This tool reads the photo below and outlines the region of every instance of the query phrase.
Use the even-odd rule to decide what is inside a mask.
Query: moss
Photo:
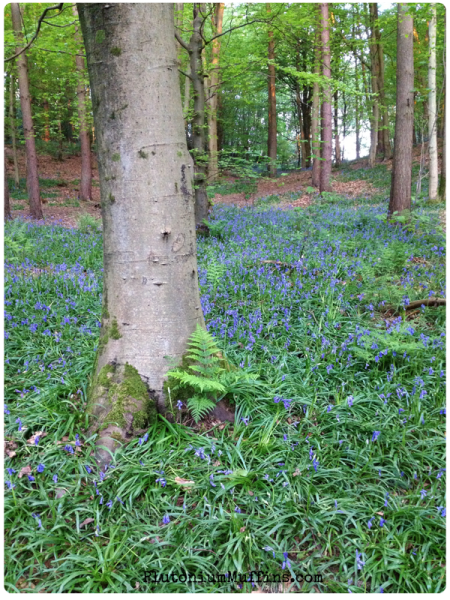
[[[108,389],[111,385],[111,380],[109,376],[108,378],[108,374],[114,374],[115,370],[114,366],[109,364],[106,364],[100,371],[97,377],[97,384]]]
[[[112,193],[109,193],[109,200],[112,205],[115,201],[115,197],[116,196],[112,195]]]
[[[121,338],[122,337],[119,331],[118,326],[117,320],[115,317],[112,322],[110,327],[109,334],[111,338],[117,340]]]
[[[103,42],[105,39],[105,31],[103,30],[98,30],[96,33],[95,38],[95,42],[99,44],[103,43]]]
[[[118,162],[120,159],[120,155],[119,153],[115,153],[112,155],[112,159],[114,162]]]
[[[106,305],[104,304],[102,308],[102,317],[106,319],[109,319],[110,317],[110,315]]]
[[[183,152],[181,151],[177,151],[177,155],[178,157],[182,157],[183,156]]]
[[[144,152],[141,148],[141,150],[139,150],[138,154],[140,155],[138,156],[145,159],[148,158],[148,153]]]
[[[113,47],[110,51],[111,54],[117,57],[121,55],[122,51],[121,49],[117,47]]]

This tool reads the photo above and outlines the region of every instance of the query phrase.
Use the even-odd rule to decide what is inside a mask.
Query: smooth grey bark
[[[394,153],[391,184],[390,201],[388,211],[388,217],[395,212],[400,213],[405,210],[410,210],[411,206],[412,151],[414,98],[413,94],[414,80],[413,35],[413,17],[407,13],[409,4],[398,4],[397,37],[397,84]]]
[[[379,124],[379,67],[377,45],[377,41],[375,31],[376,9],[376,3],[369,3],[370,17],[370,32],[368,29],[367,34],[370,40],[371,74],[372,104],[371,133],[371,142],[369,154],[369,166],[373,168],[375,164],[379,137],[379,131],[378,133]]]
[[[321,169],[320,160],[320,88],[318,82],[314,82],[313,87],[312,113],[311,118],[311,130],[313,163],[312,172],[312,186],[319,188],[320,184],[320,171]],[[320,5],[317,4],[318,13],[316,17],[317,22],[315,36],[314,59],[314,74],[320,74],[321,45],[320,24],[319,18],[320,16]]]
[[[210,183],[216,181],[219,175],[218,164],[217,116],[218,92],[220,78],[219,67],[221,40],[220,37],[212,41],[212,60],[209,87],[209,112],[208,125],[209,133],[208,137],[209,145],[209,161],[208,178]],[[214,35],[220,35],[222,31],[224,8],[224,3],[217,3],[212,18],[212,29]]]
[[[320,194],[324,191],[331,191],[331,185],[330,181],[332,164],[331,165],[332,151],[332,99],[330,83],[324,85],[323,93],[322,112],[322,160],[320,176]],[[330,64],[331,60],[330,51],[330,36],[329,9],[328,3],[321,3],[321,29],[322,51],[322,73],[324,78],[331,79],[331,75]]]
[[[438,197],[438,158],[437,135],[437,113],[436,90],[436,4],[431,4],[432,16],[429,25],[429,50],[430,48],[428,71],[429,104],[428,121],[429,149],[429,201],[436,201]]]
[[[276,100],[276,77],[274,64],[269,64],[268,67],[268,155],[269,159],[268,170],[269,177],[276,177],[277,171],[276,161],[277,159],[277,123]],[[275,48],[273,30],[269,29],[268,34],[268,57],[269,61],[275,60]],[[271,7],[269,2],[266,6],[267,13],[271,14]]]
[[[89,127],[87,120],[86,99],[87,95],[84,82],[85,74],[85,58],[77,53],[76,58],[76,66],[78,79],[77,86],[77,103],[79,123],[79,134],[81,149],[81,168],[80,191],[80,199],[85,201],[92,199],[92,177],[91,154]],[[81,47],[81,41],[77,26],[75,24],[75,38],[78,48]],[[76,18],[78,14],[75,4],[73,7],[73,13]]]
[[[7,167],[6,154],[4,157],[4,221],[11,220],[12,218],[10,208],[10,204],[9,191],[7,175]]]
[[[27,169],[27,191],[30,207],[31,216],[36,219],[42,219],[43,217],[40,195],[37,159],[35,144],[35,136],[32,118],[31,101],[29,90],[28,72],[26,52],[22,52],[17,58],[18,75],[22,116],[23,129],[25,140],[26,161]],[[14,35],[17,44],[16,53],[22,49],[23,45],[23,38],[20,8],[19,3],[11,3],[11,12]]]
[[[182,111],[174,33],[173,6],[167,3],[119,3],[115,4],[79,4],[78,9],[86,50],[97,142],[104,238],[104,285],[101,335],[89,395],[89,411],[94,416],[100,444],[113,451],[117,444],[142,431],[153,417],[155,404],[160,411],[166,411],[166,400],[163,389],[165,375],[170,366],[166,356],[179,361],[185,351],[187,340],[198,324],[204,325],[198,286],[194,208],[192,189],[193,165],[186,144]],[[105,451],[98,454],[99,463],[107,462],[109,454]]]

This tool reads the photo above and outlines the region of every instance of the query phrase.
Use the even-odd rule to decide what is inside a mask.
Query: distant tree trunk
[[[394,154],[389,208],[388,217],[397,211],[400,213],[411,208],[412,145],[413,121],[413,97],[414,75],[413,40],[413,18],[407,13],[409,4],[398,4],[397,37],[397,68],[396,73],[397,85]]]
[[[296,83],[296,99],[297,109],[299,124],[300,135],[299,140],[299,152],[301,150],[301,167],[306,169],[306,155],[305,148],[306,136],[304,124],[302,108],[302,104],[299,85],[298,80]],[[299,69],[298,65],[296,69]]]
[[[15,102],[15,76],[11,72],[10,79],[10,103],[9,107],[10,127],[11,134],[13,155],[14,167],[14,178],[16,186],[18,186],[20,182],[19,170],[18,166],[17,147],[16,125]]]
[[[370,31],[367,32],[370,37],[371,74],[372,94],[375,94],[372,98],[371,140],[369,156],[369,166],[374,167],[376,159],[378,140],[379,114],[379,101],[380,101],[378,93],[379,73],[379,69],[377,45],[377,41],[375,33],[376,3],[369,3],[370,15]]]
[[[392,158],[392,152],[389,133],[389,117],[385,94],[384,57],[383,47],[381,43],[381,35],[378,23],[378,7],[376,3],[374,5],[374,14],[375,18],[374,25],[375,37],[377,44],[378,78],[378,88],[380,108],[380,117],[381,131],[379,128],[378,140],[378,144],[381,152],[386,160]]]
[[[205,118],[205,98],[204,75],[202,60],[202,49],[203,43],[202,32],[203,18],[202,11],[206,5],[199,3],[193,3],[193,32],[189,41],[190,73],[192,80],[193,95],[194,101],[192,124],[192,152],[195,168],[194,182],[195,186],[195,207],[196,225],[201,226],[208,215],[209,205],[206,188],[207,181],[208,155],[206,151]]]
[[[320,193],[327,191],[331,191],[331,185],[330,181],[332,164],[331,165],[332,153],[332,115],[331,104],[332,100],[330,84],[325,84],[323,91],[322,114],[322,161],[320,177]],[[323,78],[331,79],[330,60],[330,29],[328,7],[328,3],[321,3],[321,18],[322,52]]]
[[[85,69],[85,62],[84,57],[79,55],[82,45],[77,25],[75,25],[75,36],[76,46],[78,50],[76,57],[76,65],[78,81],[77,82],[77,96],[79,127],[79,134],[81,149],[81,170],[80,193],[79,198],[84,201],[92,200],[92,175],[91,154],[89,130],[89,126],[87,121],[86,106]],[[76,18],[78,15],[76,5],[73,5],[73,13]]]
[[[337,166],[339,166],[341,162],[341,154],[339,134],[338,125],[338,91],[336,90],[334,94],[334,118],[335,140],[335,161]]]
[[[268,68],[268,155],[270,162],[268,166],[269,176],[272,177],[276,177],[277,167],[276,168],[277,150],[277,118],[276,105],[275,66],[269,63]],[[275,60],[275,56],[273,31],[269,30],[268,35],[269,40],[268,45],[268,60]],[[271,9],[270,4],[266,4],[267,12],[270,13]]]
[[[345,92],[343,92],[343,104],[342,125],[343,141],[342,145],[341,154],[341,160],[344,161],[345,140],[347,133],[347,104]]]
[[[221,40],[223,38],[218,38],[212,41],[212,67],[210,79],[209,92],[210,96],[209,103],[209,117],[208,121],[209,135],[209,182],[213,182],[217,180],[218,174],[218,154],[217,117],[218,97],[219,75],[219,63]],[[213,35],[220,35],[222,30],[224,7],[224,3],[219,3],[215,5],[215,13],[213,17]]]
[[[223,124],[221,116],[223,108],[222,94],[218,94],[217,97],[217,147],[219,153],[223,149],[224,131]]]
[[[99,152],[99,169],[103,224],[104,270],[102,325],[95,366],[88,394],[88,407],[99,435],[97,442],[111,451],[141,432],[155,419],[155,403],[162,412],[169,400],[163,390],[164,379],[170,364],[166,357],[178,362],[186,351],[187,340],[198,324],[204,325],[198,287],[194,209],[191,185],[191,158],[187,150],[184,132],[174,36],[173,10],[169,3],[129,3],[89,4],[78,4],[81,27],[85,42]],[[111,460],[110,453],[98,449],[96,458],[101,467]],[[116,120],[109,117],[118,107],[124,107]],[[120,55],[109,52],[112,48],[121,49]]]
[[[27,173],[27,191],[29,200],[31,216],[36,219],[43,219],[40,195],[37,159],[31,108],[31,99],[29,91],[28,71],[27,64],[26,52],[23,52],[17,59],[19,85],[24,137],[25,137],[25,142]],[[22,49],[22,45],[23,39],[20,7],[18,3],[11,3],[12,24],[17,45],[16,53]]]
[[[320,157],[321,153],[320,140],[320,88],[318,82],[314,82],[313,87],[312,115],[311,122],[312,153],[313,157],[312,180],[312,186],[320,188],[320,178],[321,164]],[[315,37],[314,58],[314,73],[318,76],[320,73],[321,49],[321,44],[320,23],[319,19],[320,11],[320,5],[317,5],[318,11]]]
[[[429,201],[435,201],[438,197],[438,159],[437,136],[437,117],[436,94],[436,4],[431,4],[432,16],[429,26],[429,44],[430,50],[428,72],[429,106],[429,120],[428,124],[429,140]]]
[[[10,204],[9,191],[7,173],[7,167],[6,154],[4,160],[4,220],[6,221],[12,219],[10,208]]]
[[[44,128],[44,139],[45,143],[50,141],[50,137],[49,116],[49,104],[47,100],[44,100],[43,104],[44,112],[45,125]]]
[[[311,88],[304,87],[303,96],[302,107],[301,105],[302,111],[304,134],[304,142],[303,146],[305,154],[306,168],[309,168],[311,165]]]
[[[442,121],[442,153],[441,174],[439,182],[439,187],[438,194],[440,201],[445,201],[446,197],[446,118],[445,101],[446,91],[445,86],[446,80],[445,67],[444,63],[444,81],[443,98]],[[446,42],[446,29],[444,29],[444,46],[443,55],[445,58]]]

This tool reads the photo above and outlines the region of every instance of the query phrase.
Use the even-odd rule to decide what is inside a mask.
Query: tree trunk
[[[311,88],[304,87],[303,97],[303,101],[301,106],[302,110],[303,123],[304,135],[303,149],[305,153],[306,167],[308,169],[311,165]]]
[[[270,160],[268,167],[269,175],[271,177],[276,177],[277,167],[276,168],[277,150],[277,118],[276,105],[275,66],[269,63],[268,68],[268,156]],[[275,48],[274,44],[273,31],[269,30],[268,35],[269,40],[268,45],[268,60],[275,60]],[[271,9],[270,4],[267,4],[267,13],[271,13]]]
[[[92,177],[91,154],[89,130],[86,111],[86,90],[84,81],[85,75],[85,62],[84,57],[79,55],[81,47],[81,40],[78,32],[78,28],[75,24],[75,39],[78,52],[76,56],[76,66],[78,79],[77,84],[78,115],[79,121],[79,134],[81,149],[81,170],[80,193],[80,199],[86,201],[92,199]],[[78,13],[75,5],[73,5],[73,13],[76,18]],[[112,115],[116,116],[114,110]]]
[[[45,143],[50,141],[50,136],[49,115],[49,104],[47,100],[44,100],[43,104],[44,112],[45,125],[44,128],[44,139]]]
[[[371,142],[369,156],[369,166],[373,168],[375,164],[377,151],[378,141],[379,113],[379,98],[378,94],[379,70],[377,45],[377,41],[375,33],[376,3],[369,3],[370,15],[370,31],[367,32],[368,37],[370,36],[371,77],[372,91],[372,108],[371,131]]]
[[[26,54],[24,51],[17,59],[19,85],[22,114],[23,129],[25,140],[26,159],[27,169],[27,191],[29,200],[31,216],[36,219],[43,219],[40,195],[37,159],[31,108],[31,99],[29,91],[28,71]],[[23,39],[20,8],[18,3],[11,3],[12,24],[17,45],[16,53],[22,49]]]
[[[14,178],[16,186],[19,186],[20,180],[18,164],[17,149],[16,123],[15,104],[15,78],[11,72],[10,79],[10,104],[9,108],[10,126],[12,142],[13,157],[14,165]]]
[[[334,94],[334,98],[335,104],[334,109],[334,118],[335,140],[335,161],[337,166],[339,166],[341,162],[341,154],[339,134],[338,125],[338,91],[336,90]]]
[[[318,188],[320,185],[320,170],[321,172],[320,155],[321,151],[320,144],[320,88],[318,82],[314,82],[313,87],[312,115],[311,122],[312,153],[313,157],[312,180],[312,186]],[[314,57],[314,73],[319,76],[320,73],[321,47],[320,22],[318,22],[316,27]],[[320,5],[317,5],[318,10],[317,21],[319,21],[320,9]]]
[[[378,23],[378,7],[376,3],[374,5],[374,11],[375,19],[374,26],[375,36],[377,43],[378,79],[378,92],[379,94],[381,130],[379,127],[378,143],[381,148],[385,160],[392,158],[392,152],[389,133],[389,118],[385,95],[384,56],[383,47],[381,43],[381,35]]]
[[[301,167],[306,169],[306,157],[305,146],[306,136],[303,118],[302,117],[303,113],[302,112],[302,106],[299,85],[297,80],[296,87],[296,100],[299,123],[300,135],[301,159]],[[297,69],[299,68],[297,65]]]
[[[205,99],[204,76],[201,53],[203,45],[202,31],[201,31],[203,20],[202,11],[205,7],[205,4],[193,3],[193,32],[189,42],[190,72],[192,79],[194,106],[192,124],[192,154],[195,166],[195,174],[194,178],[195,188],[195,218],[197,226],[202,226],[203,220],[208,218],[209,204],[206,190],[208,161],[208,154],[206,150],[205,119]]]
[[[203,320],[198,287],[194,209],[191,186],[192,162],[186,146],[179,88],[172,5],[167,3],[115,3],[109,4],[78,4],[80,21],[85,43],[99,153],[99,168],[104,237],[104,285],[101,335],[89,395],[89,411],[94,415],[99,436],[97,443],[111,451],[121,442],[142,431],[154,417],[156,404],[161,411],[165,409],[163,382],[170,365],[166,357],[179,360],[185,351],[187,339]],[[110,454],[99,449],[97,459],[101,466],[109,461]],[[116,110],[116,120],[109,117]]]
[[[219,64],[221,37],[212,41],[212,68],[210,77],[209,96],[209,117],[208,121],[209,135],[209,164],[208,179],[210,183],[216,181],[218,176],[218,153],[217,130],[217,116],[219,76]],[[215,5],[215,14],[213,17],[213,35],[220,35],[222,30],[224,7],[224,3],[219,3]]]
[[[10,208],[10,204],[9,191],[7,173],[7,165],[6,154],[4,160],[4,220],[6,221],[12,219]]]
[[[397,85],[394,153],[390,198],[388,217],[395,212],[400,213],[405,210],[410,210],[411,204],[412,149],[413,117],[414,62],[413,55],[413,18],[407,13],[409,4],[398,4],[397,39]]]
[[[444,85],[443,94],[442,125],[442,153],[441,174],[440,178],[439,183],[438,195],[440,200],[445,202],[446,196],[446,121],[445,98],[446,94],[445,83],[445,63],[444,66]],[[446,29],[444,29],[444,46],[443,55],[445,58],[446,42]]]
[[[429,106],[429,119],[428,123],[429,143],[429,201],[436,201],[438,197],[438,159],[437,136],[437,115],[436,92],[436,4],[431,4],[432,16],[429,26],[429,44],[430,50],[428,72]]]
[[[320,193],[331,190],[330,178],[331,174],[332,142],[332,118],[331,101],[332,101],[330,84],[326,84],[323,91],[322,114],[322,161],[320,177]],[[331,79],[330,60],[330,28],[328,12],[328,3],[321,3],[321,17],[322,53],[323,77]]]

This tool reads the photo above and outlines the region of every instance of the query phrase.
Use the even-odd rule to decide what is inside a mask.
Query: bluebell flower
[[[39,529],[40,528],[42,528],[42,523],[40,517],[40,515],[36,513],[32,513],[32,517],[37,520]]]
[[[372,442],[375,442],[379,436],[381,432],[379,431],[374,431],[372,437]]]
[[[170,518],[168,514],[166,514],[165,516],[164,514],[163,520],[163,524],[167,525],[168,523],[169,525],[170,519]]]
[[[381,517],[380,520],[380,524],[379,522],[380,527],[383,527],[385,523],[385,519]]]
[[[165,487],[167,482],[166,482],[165,478],[161,477],[156,479],[156,483],[160,482],[161,487]]]
[[[183,405],[183,404],[179,399],[177,402],[177,406],[178,410],[182,410],[181,409]]]
[[[82,446],[81,445],[81,443],[79,439],[79,434],[76,434],[75,437],[75,445],[78,447]]]
[[[41,463],[40,463],[37,468],[37,472],[40,473],[42,473],[44,471],[45,467],[45,465]]]
[[[12,476],[13,473],[17,473],[16,472],[13,468],[7,468],[7,471],[10,476]]]
[[[315,472],[317,472],[319,464],[319,463],[315,458],[313,461],[313,465]]]
[[[112,500],[111,500],[107,502],[106,505],[109,509],[110,511],[113,503]]]
[[[352,406],[354,401],[354,397],[352,395],[348,397],[347,402],[349,407],[351,407]]]
[[[72,446],[68,444],[64,446],[64,450],[65,450],[71,454],[74,454],[74,451]]]
[[[371,529],[372,525],[373,517],[368,521],[368,528]]]
[[[85,468],[88,474],[89,472],[89,475],[92,471],[92,469],[87,465],[85,465]]]
[[[215,485],[213,481],[214,475],[215,474],[210,474],[210,478],[209,476],[211,486],[213,487],[217,487],[216,484]]]
[[[4,414],[10,414],[10,412],[6,404],[4,404]]]
[[[21,431],[23,427],[21,419],[18,417],[15,422],[18,423],[19,427],[18,428],[19,433]]]
[[[356,558],[357,566],[358,570],[362,570],[363,566],[365,565],[365,561],[362,560],[362,553],[359,553],[356,549]]]
[[[241,419],[244,423],[247,426],[249,422],[249,419],[251,418],[247,417],[242,417]]]
[[[28,480],[31,482],[35,481],[35,480],[34,476],[30,475],[28,475]]]
[[[35,446],[37,446],[39,442],[40,436],[36,436],[34,442]]]
[[[423,489],[420,491],[421,499],[423,500],[427,495],[427,491]]]
[[[8,488],[8,489],[13,490],[11,489],[15,488],[15,483],[14,485],[11,481],[7,481],[7,479],[5,482]]]
[[[288,552],[283,552],[284,562],[283,560],[282,566],[282,570],[284,570],[286,568],[290,568],[291,566],[291,564],[289,560],[288,559]]]
[[[119,496],[116,496],[116,498],[123,506],[124,504],[124,503]]]
[[[332,409],[332,405],[328,405],[327,410],[327,412],[330,412]]]
[[[234,510],[234,512],[239,513],[241,513],[242,512],[240,508],[237,506],[236,506]]]

